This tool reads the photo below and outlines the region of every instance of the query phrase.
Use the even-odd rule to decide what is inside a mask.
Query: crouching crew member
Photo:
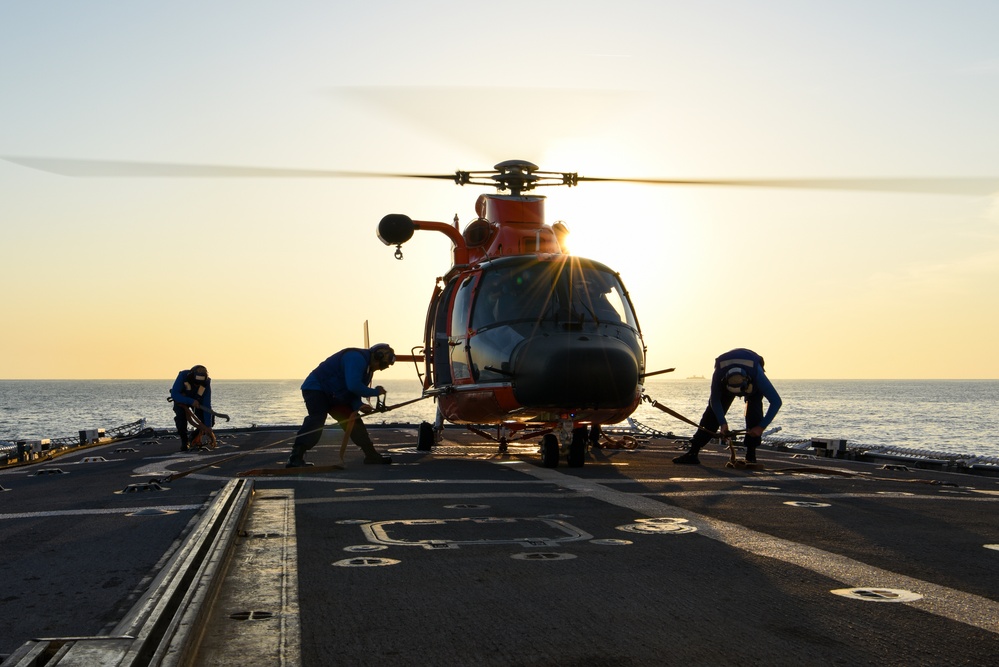
[[[196,444],[204,443],[209,446],[214,444],[215,438],[213,430],[216,415],[228,420],[229,416],[213,411],[211,403],[212,398],[211,381],[205,366],[197,365],[190,369],[180,371],[170,391],[170,396],[175,414],[175,423],[181,442],[181,451],[190,450],[191,440],[188,430],[189,423],[196,427],[195,438]]]
[[[780,396],[764,372],[764,358],[750,350],[741,348],[729,351],[716,358],[711,382],[709,403],[699,423],[700,427],[691,438],[689,452],[673,459],[674,464],[699,464],[698,451],[715,436],[726,437],[729,433],[726,414],[737,395],[744,397],[746,404],[746,432],[744,438],[747,463],[756,463],[756,450],[761,441],[763,432],[772,422],[782,405]],[[763,398],[769,402],[765,415],[763,409]]]
[[[355,416],[352,426],[348,426],[349,418],[356,413],[368,414],[375,409],[361,401],[365,397],[374,397],[387,393],[382,386],[370,387],[374,371],[386,369],[395,362],[394,350],[388,344],[377,344],[368,349],[358,348],[346,348],[329,357],[310,373],[301,387],[303,397],[308,413],[297,435],[287,467],[299,467],[311,465],[304,460],[305,452],[314,447],[320,439],[326,422],[327,414],[333,417],[342,429],[349,430],[350,438],[365,454],[364,463],[391,463],[391,457],[377,452],[359,415]]]

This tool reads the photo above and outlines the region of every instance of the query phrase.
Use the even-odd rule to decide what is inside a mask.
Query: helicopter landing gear
[[[498,454],[506,454],[508,451],[508,439],[511,433],[510,428],[505,425],[501,425],[498,429],[498,441],[499,445],[498,450]]]
[[[543,467],[556,468],[563,451],[566,453],[566,462],[569,467],[582,467],[585,462],[587,439],[587,427],[572,428],[569,444],[564,448],[560,446],[558,436],[553,433],[546,434],[541,438],[540,448]]]
[[[435,434],[432,425],[428,422],[424,421],[419,425],[417,451],[427,452],[432,450],[432,447],[435,443]]]
[[[573,429],[567,455],[567,463],[569,467],[582,467],[585,462],[585,458],[587,443],[587,428],[586,426]]]
[[[543,467],[550,468],[557,468],[560,455],[560,448],[558,439],[553,433],[548,433],[542,437],[540,446],[542,463]]]

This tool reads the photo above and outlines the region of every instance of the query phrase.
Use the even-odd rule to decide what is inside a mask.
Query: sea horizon
[[[773,423],[778,438],[805,441],[814,437],[846,439],[848,443],[999,457],[999,445],[991,435],[992,425],[999,421],[999,380],[917,379],[871,380],[772,379],[782,397],[783,406]],[[143,420],[148,428],[172,430],[174,413],[167,399],[173,378],[139,380],[0,380],[0,440],[69,438],[86,429],[109,429]],[[299,379],[213,379],[213,408],[232,417],[215,425],[219,429],[300,425],[305,414]],[[705,379],[665,378],[649,378],[644,386],[646,396],[696,422],[707,405],[709,382]],[[414,424],[435,419],[435,401],[427,398],[391,411],[365,417],[369,424],[390,423]],[[680,437],[690,437],[692,427],[643,401],[631,417],[641,425]],[[422,387],[418,379],[378,379],[387,390],[389,407],[422,396]],[[730,423],[740,424],[742,408],[736,403],[729,411]]]

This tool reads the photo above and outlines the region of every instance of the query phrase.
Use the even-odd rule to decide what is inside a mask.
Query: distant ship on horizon
[[[688,380],[704,380],[707,378],[703,375],[692,375],[685,378]]]

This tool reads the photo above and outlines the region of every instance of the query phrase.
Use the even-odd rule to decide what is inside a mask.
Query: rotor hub
[[[578,184],[578,177],[577,173],[539,171],[539,167],[535,164],[525,160],[508,160],[496,164],[493,171],[456,171],[454,178],[455,182],[460,185],[472,184],[477,185],[491,185],[502,191],[508,191],[515,196],[541,186],[565,185],[570,187]]]
[[[521,160],[509,160],[494,165],[497,172],[492,178],[498,185],[499,189],[509,189],[515,196],[525,191],[532,190],[540,177],[532,173],[538,170],[538,166],[530,162]]]

